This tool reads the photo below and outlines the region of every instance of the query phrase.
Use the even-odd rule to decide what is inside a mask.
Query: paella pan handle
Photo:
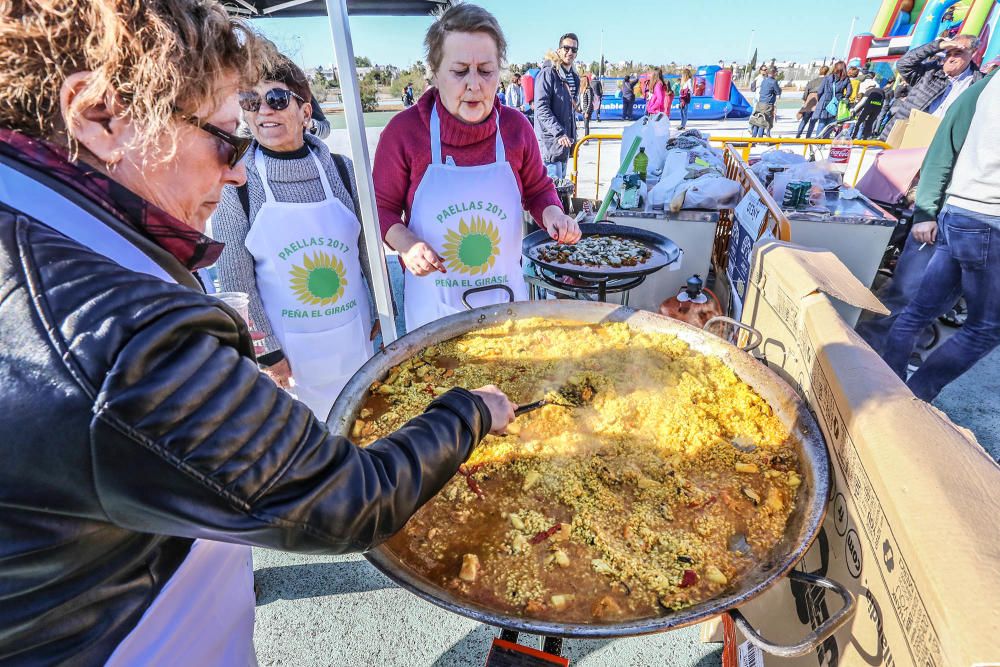
[[[822,587],[836,592],[843,600],[843,607],[810,633],[800,642],[788,645],[776,644],[762,637],[737,608],[727,612],[748,641],[765,652],[780,657],[795,657],[805,655],[814,650],[824,641],[831,636],[854,616],[857,606],[855,596],[841,584],[825,577],[809,573],[794,570],[789,573],[789,578],[805,584]]]
[[[467,298],[472,294],[494,290],[501,290],[505,291],[510,302],[516,301],[513,291],[506,285],[497,284],[471,288],[465,291],[461,298],[462,302],[468,310],[472,310],[474,307],[468,302]]]
[[[712,333],[711,328],[715,325],[721,323],[733,327],[734,329],[746,331],[748,334],[748,340],[745,344],[741,345],[734,341],[735,345],[745,352],[750,352],[759,346],[763,340],[763,335],[755,328],[731,318],[723,316],[716,316],[708,320],[703,326],[703,330]]]

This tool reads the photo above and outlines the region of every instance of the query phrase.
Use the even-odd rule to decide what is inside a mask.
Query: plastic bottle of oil
[[[646,181],[649,159],[645,152],[645,148],[641,146],[633,161],[633,169],[639,176],[642,181]]]

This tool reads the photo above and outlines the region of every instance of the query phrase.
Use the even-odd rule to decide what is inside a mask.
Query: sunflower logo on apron
[[[310,257],[305,255],[302,267],[294,265],[290,273],[292,277],[291,286],[295,295],[303,304],[324,306],[336,303],[343,294],[348,283],[344,265],[339,259],[319,250]]]
[[[444,258],[450,270],[473,275],[487,272],[494,266],[500,245],[499,232],[492,222],[480,217],[473,217],[468,225],[464,219],[460,219],[458,230],[452,229],[447,232],[443,249]]]

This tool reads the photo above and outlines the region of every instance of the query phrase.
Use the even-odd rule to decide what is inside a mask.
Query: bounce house
[[[691,100],[688,113],[689,120],[717,120],[727,118],[748,118],[752,112],[752,106],[737,89],[732,80],[733,71],[715,65],[698,68],[693,78],[694,93]],[[601,79],[604,87],[601,105],[601,119],[622,119],[623,106],[620,89],[622,78],[605,78]],[[532,69],[522,75],[522,84],[525,90],[525,98],[530,104],[534,98],[534,79],[540,70]],[[645,112],[645,100],[637,95],[633,108],[633,118],[641,118]],[[671,119],[680,120],[679,96],[675,96],[670,112]],[[666,80],[676,89],[679,83],[679,75],[666,75]],[[640,80],[648,79],[648,74],[642,74]]]
[[[986,62],[1000,55],[1000,39],[993,39],[1000,13],[1000,0],[883,0],[872,25],[871,32],[853,37],[848,58],[848,65],[861,66],[868,60],[886,69],[909,50],[925,45],[943,35],[974,35],[980,37],[980,48],[975,60],[980,63]]]

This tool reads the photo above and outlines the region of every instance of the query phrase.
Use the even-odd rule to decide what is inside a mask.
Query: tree
[[[321,71],[317,70],[317,71],[310,82],[310,87],[313,94],[320,102],[325,101],[331,85],[329,81]]]
[[[355,56],[355,66],[360,68],[361,67],[372,67],[371,61],[368,57],[362,56]]]
[[[365,112],[370,112],[378,110],[377,93],[378,80],[374,71],[366,73],[360,82],[360,94],[362,109]]]
[[[419,97],[426,88],[426,70],[423,62],[419,61],[406,70],[400,71],[390,84],[390,92],[396,98],[400,98],[405,87],[408,84],[412,85],[415,97]]]
[[[753,55],[750,62],[747,67],[746,74],[747,81],[753,76],[753,72],[757,69],[758,50],[755,48]]]

